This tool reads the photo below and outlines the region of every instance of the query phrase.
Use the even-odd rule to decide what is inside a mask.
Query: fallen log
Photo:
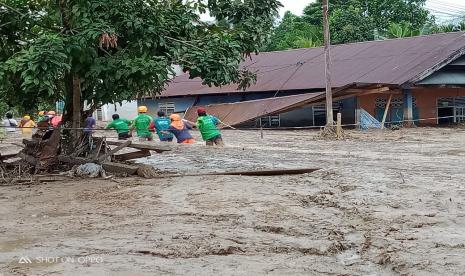
[[[167,144],[166,146],[162,145],[151,145],[147,144],[131,143],[131,144],[126,147],[128,147],[136,149],[147,150],[156,151],[154,152],[161,153],[167,151],[171,151],[171,149]],[[118,146],[124,143],[125,142],[111,141],[107,141],[105,142],[109,145],[113,145]]]
[[[320,170],[320,168],[303,168],[301,169],[287,169],[265,170],[258,170],[244,171],[222,172],[205,173],[189,174],[181,174],[165,175],[159,177],[161,178],[179,177],[196,176],[216,176],[223,175],[256,176],[268,176],[289,175],[293,175],[311,173]]]
[[[139,151],[122,154],[114,155],[115,160],[118,161],[124,161],[128,160],[141,158],[151,156],[151,154],[149,150],[141,150]]]
[[[139,167],[130,165],[111,162],[103,162],[101,164],[104,170],[108,172],[115,173],[125,173],[129,175],[133,175],[136,174]],[[96,162],[94,160],[78,157],[72,157],[60,155],[59,154],[58,159],[60,162],[67,163],[73,165],[80,165],[88,163],[92,163]]]

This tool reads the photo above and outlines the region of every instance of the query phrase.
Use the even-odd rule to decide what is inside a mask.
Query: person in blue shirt
[[[162,111],[158,111],[157,113],[158,117],[154,119],[154,126],[157,134],[161,142],[172,142],[173,140],[173,134],[168,132],[166,132],[170,127],[171,122],[170,118],[166,117],[166,113]]]

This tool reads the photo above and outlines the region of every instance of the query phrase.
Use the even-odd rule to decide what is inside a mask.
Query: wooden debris
[[[156,145],[133,143],[131,143],[131,144],[126,147],[128,147],[136,149],[147,150],[156,151],[154,152],[161,153],[167,151],[171,151],[171,148],[167,145]],[[107,145],[113,145],[118,146],[124,143],[125,142],[111,141],[106,141]]]
[[[124,173],[129,175],[133,175],[136,174],[139,167],[137,166],[130,165],[111,162],[103,162],[101,164],[105,171],[113,173]],[[90,159],[78,157],[74,158],[67,156],[59,155],[57,159],[61,162],[66,163],[73,165],[79,165],[89,163],[94,163],[95,161]]]
[[[26,154],[23,152],[19,152],[17,156],[21,158],[23,160],[29,164],[33,166],[36,166],[38,164],[38,160],[33,156]]]
[[[225,172],[203,173],[191,174],[169,175],[164,175],[159,178],[175,177],[198,176],[206,176],[225,175],[229,175],[252,176],[268,176],[289,175],[293,175],[311,173],[320,170],[320,168],[305,168],[301,169],[287,169],[265,170],[259,170],[245,171]]]
[[[114,154],[120,150],[128,146],[133,142],[130,141],[125,141],[125,142],[119,145],[115,148],[106,153],[98,158],[98,161],[102,161],[106,159],[110,156]]]
[[[0,161],[1,161],[12,158],[17,157],[18,153],[8,154],[1,154],[0,152]]]
[[[151,156],[151,154],[149,150],[141,150],[139,151],[122,154],[116,155],[114,155],[115,160],[118,161],[124,161],[128,160],[141,158]]]

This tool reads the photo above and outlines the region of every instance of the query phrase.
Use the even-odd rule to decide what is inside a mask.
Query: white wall
[[[112,119],[112,115],[116,113],[122,118],[124,118],[130,120],[134,119],[137,115],[137,110],[138,104],[137,106],[137,101],[124,101],[121,105],[119,104],[108,104],[101,107],[102,113],[102,121],[111,121]],[[97,112],[97,110],[94,114],[94,118],[98,119]]]

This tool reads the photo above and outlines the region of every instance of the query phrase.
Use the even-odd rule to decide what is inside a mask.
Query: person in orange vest
[[[188,131],[193,128],[192,127],[188,122],[184,122],[179,114],[171,114],[170,117],[171,122],[170,126],[168,130],[161,132],[166,134],[171,133],[176,137],[178,143],[183,144],[194,144],[195,140]]]

